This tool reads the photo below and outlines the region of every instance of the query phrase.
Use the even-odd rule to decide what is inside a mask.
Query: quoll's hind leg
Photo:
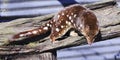
[[[60,24],[62,25],[54,26],[53,25],[52,30],[50,36],[51,41],[53,42],[57,39],[63,36],[71,27],[72,26],[64,25]]]
[[[66,38],[70,36],[81,36],[82,35],[79,31],[74,28],[72,28],[68,30],[63,37],[64,38]]]

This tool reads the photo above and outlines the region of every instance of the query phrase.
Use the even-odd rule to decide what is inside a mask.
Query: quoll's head
[[[99,32],[98,26],[95,26],[93,30],[90,26],[86,26],[85,28],[81,30],[83,35],[84,35],[87,40],[87,43],[91,45],[94,41],[96,37]]]
[[[77,24],[79,25],[77,26],[80,26],[80,30],[83,35],[84,35],[87,40],[88,44],[92,44],[92,43],[95,39],[99,32],[99,25],[97,19],[97,18],[94,13],[88,10],[84,10],[86,11],[83,11],[82,15],[79,17],[78,22],[81,22]],[[78,29],[79,29],[79,28],[78,27]]]

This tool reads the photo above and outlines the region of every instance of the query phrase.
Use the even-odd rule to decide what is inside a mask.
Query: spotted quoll
[[[36,29],[23,32],[21,32],[18,34],[17,34],[13,37],[14,39],[22,37],[30,37],[38,35],[44,34],[48,31],[51,30],[50,38],[52,42],[53,42],[58,38],[64,35],[69,29],[73,28],[77,30],[86,37],[88,44],[90,44],[94,41],[95,37],[98,33],[99,31],[98,22],[96,17],[94,13],[90,10],[78,4],[73,4],[75,5],[71,5],[67,7],[66,7],[55,15],[51,20],[46,23],[45,24],[44,26],[40,26],[40,27]]]

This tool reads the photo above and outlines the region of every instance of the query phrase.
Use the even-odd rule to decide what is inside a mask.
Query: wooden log
[[[43,53],[39,53],[31,54],[33,53],[27,54],[21,54],[23,55],[19,54],[15,55],[16,54],[12,55],[0,56],[0,59],[3,60],[57,60],[56,55],[57,57],[56,53],[57,52],[53,50],[53,51]]]
[[[40,39],[36,37],[35,38],[31,38],[31,40],[30,42],[28,38],[27,40],[23,38],[17,40],[17,42],[12,43],[12,46],[11,44],[9,40],[10,40],[10,37],[19,32],[27,30],[32,29],[39,27],[40,24],[41,26],[43,22],[43,24],[48,20],[46,19],[50,19],[55,14],[50,14],[52,15],[40,16],[41,17],[28,18],[18,19],[10,22],[4,23],[0,23],[0,38],[1,36],[0,41],[0,46],[1,44],[0,51],[0,55],[2,56],[18,54],[22,54],[35,53],[40,53],[53,50],[56,50],[69,47],[74,46],[76,46],[86,44],[86,39],[82,36],[77,36],[73,38],[74,37],[70,36],[67,38],[60,40],[56,41],[54,44],[50,42],[49,38],[47,37],[43,39]],[[96,15],[98,19],[100,25],[102,37],[103,41],[104,40],[116,37],[120,37],[120,8],[115,7],[114,4],[115,2],[112,0],[106,0],[103,2],[102,0],[102,2],[86,5],[84,6],[90,7],[88,8],[93,9],[93,11]],[[21,44],[17,45],[16,44],[20,43]],[[23,43],[23,45],[19,45],[22,44]],[[23,41],[22,43],[20,42]],[[96,5],[96,9],[95,7]],[[24,41],[25,40],[27,41]],[[26,42],[28,43],[25,43]]]
[[[10,44],[8,43],[11,41],[9,41],[11,37],[12,36],[20,32],[28,30],[34,29],[45,23],[45,22],[51,18],[52,18],[55,13],[51,14],[48,15],[42,16],[31,18],[25,18],[17,19],[13,21],[4,23],[0,23],[0,27],[1,25],[0,30],[0,38],[1,36],[0,41],[0,45]],[[94,9],[107,6],[112,5],[116,4],[115,3],[115,1],[113,0],[104,0],[106,1],[103,0],[102,2],[92,3],[94,4],[83,5],[91,9]],[[17,39],[17,41],[20,40],[24,40],[24,37],[23,39],[21,38],[19,39]],[[95,11],[96,15],[99,15],[101,14],[98,14],[97,14]],[[99,16],[98,17],[99,20]],[[99,13],[99,10],[98,12]]]

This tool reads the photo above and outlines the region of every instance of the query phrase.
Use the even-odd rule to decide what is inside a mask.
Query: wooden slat
[[[28,18],[18,19],[10,22],[2,23],[0,25],[1,26],[3,27],[0,27],[0,38],[1,36],[0,41],[1,46],[0,49],[0,55],[19,54],[17,53],[24,53],[39,52],[43,52],[51,50],[56,50],[73,46],[82,45],[86,43],[86,39],[82,36],[81,37],[79,36],[73,37],[71,36],[65,39],[58,41],[57,40],[54,44],[50,42],[51,41],[47,38],[42,39],[38,39],[37,38],[37,43],[30,43],[31,41],[29,39],[25,41],[27,42],[28,40],[30,44],[27,45],[26,46],[25,42],[20,43],[20,42],[19,41],[21,41],[25,40],[23,38],[19,39],[19,40],[17,43],[21,44],[25,44],[25,45],[14,45],[14,44],[10,46],[9,45],[11,40],[10,37],[17,33],[21,31],[23,31],[36,28],[39,27],[36,25],[39,25],[44,22],[46,22],[45,20],[50,18],[54,15],[52,14],[53,15],[41,16],[43,17]],[[88,8],[92,8],[93,5],[94,8],[95,4],[97,9],[93,8],[95,9],[93,10],[97,17],[100,25],[102,37],[104,40],[107,39],[113,38],[115,37],[119,37],[120,35],[120,19],[119,15],[120,17],[119,11],[120,13],[120,9],[114,6],[114,3],[116,3],[112,0],[105,0],[102,6],[102,2],[97,3],[93,4],[91,4],[92,6],[87,5],[85,5],[90,7]],[[36,39],[32,38],[32,41],[35,41]],[[105,8],[100,8],[100,6],[103,7]],[[106,5],[107,5],[107,7],[103,6]],[[4,46],[6,45],[8,44],[8,46]],[[98,8],[99,6],[99,10]]]

